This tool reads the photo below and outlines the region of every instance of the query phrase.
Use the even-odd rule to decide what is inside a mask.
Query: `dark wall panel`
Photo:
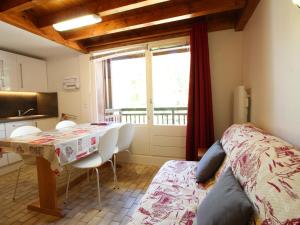
[[[31,108],[32,108],[36,109],[28,114],[31,115],[37,114],[37,94],[31,93],[25,93],[9,92],[11,93],[4,92],[0,92],[0,117],[5,117],[18,116],[18,110],[20,110],[23,112]]]
[[[37,104],[38,114],[45,115],[58,116],[58,100],[57,93],[38,93],[37,96]]]
[[[34,110],[25,115],[37,115],[37,114],[41,115],[58,116],[58,102],[57,93],[42,93],[20,92],[12,92],[0,91],[0,118],[4,118],[9,117],[18,116],[18,110],[21,110],[22,113],[31,108],[35,109]]]

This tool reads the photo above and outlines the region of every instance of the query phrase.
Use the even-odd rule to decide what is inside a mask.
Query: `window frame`
[[[189,37],[180,37],[182,38],[178,38],[165,40],[154,42],[148,43],[146,53],[150,55],[147,59],[147,55],[146,56],[147,72],[147,80],[146,78],[147,83],[146,85],[148,90],[147,93],[147,101],[148,125],[157,127],[160,126],[171,126],[175,127],[176,126],[180,126],[184,127],[187,125],[181,125],[171,124],[167,125],[163,124],[155,124],[154,121],[154,114],[153,93],[153,85],[152,68],[153,51],[151,51],[151,49],[158,48],[163,48],[167,46],[174,46],[189,45]]]
[[[174,46],[189,45],[189,39],[188,35],[183,37],[176,38],[164,40],[152,42],[147,43],[139,45],[135,45],[125,48],[124,47],[111,49],[108,51],[113,53],[118,51],[123,53],[125,53],[127,48],[129,53],[131,49],[145,49],[146,72],[146,99],[147,123],[145,124],[135,124],[135,125],[143,127],[147,127],[154,126],[156,127],[161,126],[170,126],[174,127],[178,126],[180,127],[184,127],[187,125],[183,125],[169,124],[170,125],[162,124],[155,124],[154,121],[154,111],[153,98],[152,67],[152,63],[153,51],[150,49],[159,48],[164,48],[167,46]],[[97,52],[95,58],[97,58],[97,54],[101,54],[106,55],[105,51],[100,51],[102,52]]]

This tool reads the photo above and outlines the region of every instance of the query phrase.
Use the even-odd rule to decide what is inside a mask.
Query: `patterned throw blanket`
[[[218,179],[228,166],[231,166],[234,174],[244,189],[245,192],[254,206],[256,212],[253,224],[258,225],[300,225],[300,151],[288,143],[261,130],[250,124],[234,125],[227,129],[222,137],[221,142],[225,151],[227,156],[214,179],[205,184],[198,185],[195,181],[195,172],[198,162],[176,161],[170,161],[163,165],[153,180],[146,193],[142,199],[136,211],[129,222],[130,225],[138,225],[142,224],[153,225],[189,225],[196,224],[196,212],[197,208],[213,185]]]

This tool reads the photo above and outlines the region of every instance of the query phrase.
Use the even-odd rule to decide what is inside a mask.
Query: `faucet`
[[[22,113],[22,111],[20,110],[18,110],[18,116],[24,116],[31,111],[32,111],[36,110],[33,108],[31,108],[27,110]]]

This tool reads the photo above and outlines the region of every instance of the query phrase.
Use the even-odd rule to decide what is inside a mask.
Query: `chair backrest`
[[[125,150],[129,149],[130,146],[133,140],[134,134],[134,126],[131,124],[123,124],[119,129],[119,134],[117,146],[118,146],[119,152]]]
[[[72,127],[76,125],[76,123],[70,120],[62,120],[64,121],[60,121],[56,126],[56,129],[61,129],[69,127]]]
[[[38,128],[33,126],[21,126],[23,127],[19,127],[14,130],[13,131],[10,136],[12,138],[18,137],[20,136],[33,134],[41,132],[42,131]]]
[[[117,146],[118,136],[118,129],[116,128],[111,128],[102,135],[99,139],[99,145],[98,149],[99,153],[101,156],[103,163],[107,161],[112,158]]]
[[[10,136],[12,138],[21,137],[19,136],[29,135],[41,132],[42,131],[38,128],[33,126],[21,126],[23,127],[19,127],[15,129],[14,129]],[[27,155],[20,155],[23,160],[24,163],[28,165],[34,165],[36,164],[36,160],[35,157]]]

